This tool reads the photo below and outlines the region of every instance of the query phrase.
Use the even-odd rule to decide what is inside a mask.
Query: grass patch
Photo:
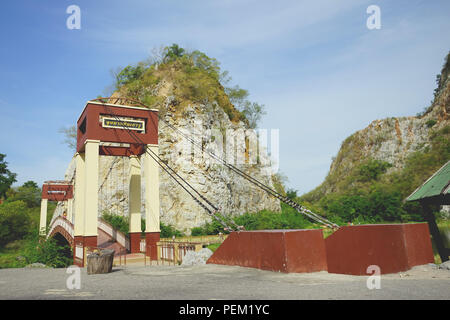
[[[7,244],[4,248],[1,249],[0,254],[0,269],[5,268],[21,268],[26,266],[26,262],[24,256],[24,249],[26,244],[25,240],[17,240]]]
[[[211,244],[207,246],[207,248],[214,252],[218,249],[217,248],[222,244],[220,243],[214,243],[216,244]]]

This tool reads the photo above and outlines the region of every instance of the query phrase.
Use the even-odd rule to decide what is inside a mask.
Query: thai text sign
[[[109,118],[103,118],[102,125],[103,127],[107,128],[126,129],[143,131],[145,126],[145,122],[140,120],[119,119]]]

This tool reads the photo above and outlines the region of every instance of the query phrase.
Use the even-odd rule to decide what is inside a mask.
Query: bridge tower
[[[40,219],[40,223],[39,234],[45,237],[46,233],[47,211],[48,201],[67,201],[67,206],[66,219],[72,222],[73,212],[73,186],[70,182],[66,181],[45,181],[42,187],[41,204]]]
[[[148,149],[158,155],[158,110],[133,105],[128,99],[117,99],[111,98],[106,100],[97,99],[88,101],[77,122],[77,144],[75,181],[74,236],[74,263],[78,265],[84,265],[84,247],[97,247],[98,228],[97,227],[99,196],[99,156],[115,156],[130,157],[129,192],[130,252],[135,253],[140,251],[141,229],[141,181],[144,180],[145,190],[146,252],[153,259],[157,258],[157,249],[156,244],[160,238],[159,203],[159,170],[158,165],[149,155]]]

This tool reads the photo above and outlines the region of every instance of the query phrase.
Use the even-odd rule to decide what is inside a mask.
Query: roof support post
[[[428,223],[432,237],[434,241],[437,250],[441,258],[441,262],[445,262],[449,260],[449,257],[441,236],[433,214],[432,203],[427,201],[421,201],[421,203],[425,217],[425,218]]]

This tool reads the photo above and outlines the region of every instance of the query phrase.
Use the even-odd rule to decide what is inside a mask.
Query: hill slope
[[[450,124],[449,120],[450,106],[450,62],[448,54],[441,73],[437,78],[438,86],[435,91],[435,97],[430,107],[424,112],[416,116],[384,119],[374,121],[366,128],[356,132],[343,142],[337,155],[332,161],[329,172],[324,182],[315,189],[300,198],[304,201],[311,202],[330,215],[336,214],[346,219],[365,218],[381,215],[383,219],[405,219],[418,218],[417,209],[408,204],[402,204],[402,200],[408,195],[433,173],[450,159]],[[381,199],[377,202],[373,197],[382,197],[384,202],[392,202],[392,207],[387,208],[388,204],[382,205]],[[377,208],[370,208],[370,201],[374,201],[381,205]],[[387,210],[398,210],[398,214],[386,214]],[[362,201],[361,206],[350,204],[354,202]],[[336,207],[340,201],[340,208]],[[343,212],[349,209],[349,213]]]

